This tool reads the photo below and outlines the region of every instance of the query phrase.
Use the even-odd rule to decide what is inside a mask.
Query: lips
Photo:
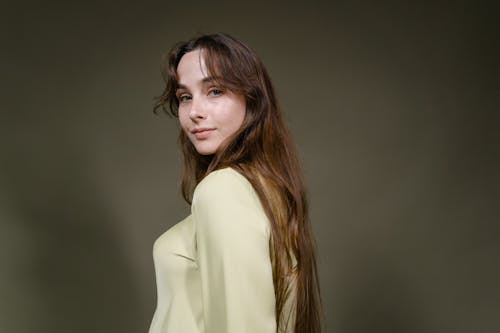
[[[191,131],[191,133],[193,133],[197,139],[202,139],[207,138],[214,129],[215,128],[196,128]]]

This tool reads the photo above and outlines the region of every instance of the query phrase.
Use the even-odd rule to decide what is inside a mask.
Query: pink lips
[[[199,139],[203,139],[207,138],[214,129],[210,128],[200,128],[192,131],[192,132],[198,140]]]

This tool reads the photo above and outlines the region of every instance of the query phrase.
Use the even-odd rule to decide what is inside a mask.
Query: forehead
[[[178,81],[179,85],[185,85],[189,83],[194,83],[200,81],[204,78],[208,76],[202,50],[194,50],[184,54],[180,60],[177,67],[177,71]]]

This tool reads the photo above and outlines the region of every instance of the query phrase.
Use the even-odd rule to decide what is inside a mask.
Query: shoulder
[[[212,228],[221,227],[229,222],[232,226],[239,225],[250,224],[257,227],[266,234],[270,232],[267,217],[256,192],[250,182],[242,175],[232,168],[224,168],[212,172],[203,179],[196,187],[193,195],[192,210],[197,225],[202,227],[208,225]],[[241,223],[235,223],[232,221],[238,221]]]
[[[212,172],[203,179],[196,187],[193,196],[193,203],[202,199],[212,200],[216,198],[223,197],[230,195],[240,195],[244,196],[248,195],[252,196],[255,192],[251,184],[245,177],[235,170],[229,167],[228,168],[220,169]]]

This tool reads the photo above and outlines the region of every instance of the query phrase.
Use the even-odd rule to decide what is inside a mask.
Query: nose
[[[195,121],[195,122],[199,120],[204,119],[206,115],[204,109],[203,101],[202,101],[198,98],[193,98],[190,104],[189,116],[191,120]]]

